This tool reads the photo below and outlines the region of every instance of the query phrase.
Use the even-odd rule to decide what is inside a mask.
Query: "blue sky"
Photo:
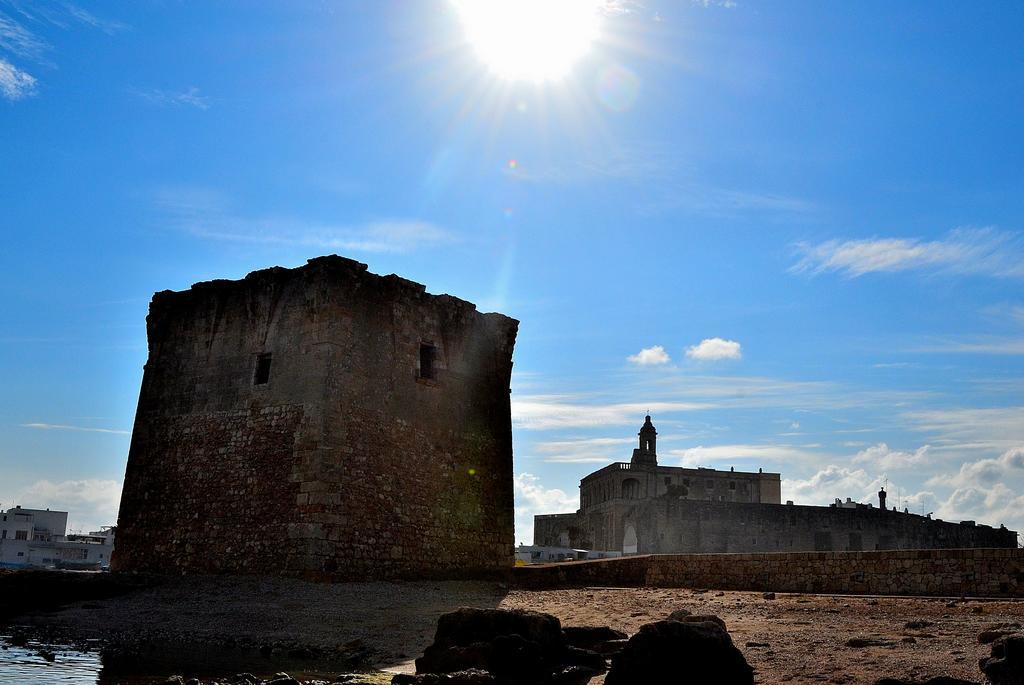
[[[1024,46],[1024,5],[1005,3],[608,2],[601,5],[597,39],[562,79],[538,82],[497,75],[470,41],[454,4],[448,2],[108,3],[0,0],[0,282],[6,295],[0,326],[0,503],[68,508],[76,528],[114,522],[146,347],[144,320],[151,293],[275,265],[294,266],[317,254],[339,253],[522,320],[512,381],[518,540],[531,541],[531,515],[575,508],[578,479],[610,460],[626,460],[648,407],[659,430],[660,463],[781,471],[784,498],[819,505],[841,496],[869,502],[883,481],[902,505],[952,520],[972,519],[1024,529]],[[528,34],[519,48],[527,59],[535,43]]]

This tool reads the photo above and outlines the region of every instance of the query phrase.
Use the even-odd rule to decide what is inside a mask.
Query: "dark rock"
[[[978,642],[981,644],[989,644],[994,642],[999,638],[1014,634],[1016,631],[1009,629],[989,629],[981,632],[978,636]]]
[[[666,620],[678,621],[683,621],[687,617],[691,615],[690,611],[686,609],[681,608],[673,611],[669,614]]]
[[[598,670],[581,665],[573,665],[565,667],[555,672],[552,676],[551,681],[551,685],[585,685],[594,677],[603,673],[606,669],[602,660],[601,669]]]
[[[979,683],[946,676],[939,676],[923,681],[917,681],[889,678],[884,678],[876,681],[874,685],[980,685]]]
[[[879,638],[852,638],[846,641],[846,646],[853,648],[862,648],[874,646],[893,646],[895,643],[891,640]]]
[[[639,632],[630,638],[625,648],[612,658],[612,667],[605,679],[606,685],[632,685],[636,683],[669,683],[686,681],[696,683],[714,683],[718,685],[751,685],[753,681],[753,670],[724,629],[714,622],[661,621],[642,626]]]
[[[392,680],[392,685],[494,685],[497,681],[493,676],[485,671],[474,669],[440,674],[432,673],[411,675],[407,674],[396,674]]]
[[[766,600],[775,600],[777,595],[773,592],[766,592],[761,596]]]
[[[293,678],[288,673],[280,672],[273,675],[264,685],[301,685],[301,683]]]
[[[917,641],[915,637],[911,636],[904,636],[901,640],[902,643],[911,644],[916,644]]]
[[[546,650],[559,651],[565,643],[560,623],[556,617],[546,614],[523,610],[510,610],[462,608],[440,616],[433,644],[439,647],[464,646],[478,642],[490,641],[499,636],[518,635],[524,639],[538,644]]]
[[[1012,635],[1000,638],[993,643],[990,656],[980,660],[979,666],[992,685],[1024,685],[1024,635]]]
[[[230,685],[258,685],[262,682],[261,679],[250,673],[240,673],[230,677],[226,682]]]
[[[277,673],[270,680],[266,681],[265,685],[302,685],[300,683],[289,675],[284,673]]]
[[[567,647],[563,659],[563,663],[572,666],[581,666],[592,670],[596,673],[603,673],[606,669],[605,657],[595,651],[573,647]]]
[[[184,679],[179,675],[173,675],[162,681],[155,681],[150,685],[184,685]]]
[[[191,678],[185,682],[185,685],[201,685],[200,681],[196,678]]]
[[[919,630],[933,625],[932,622],[925,620],[913,620],[915,621],[910,621],[904,624],[904,628],[907,629]]]
[[[593,649],[597,644],[611,640],[625,639],[629,636],[621,631],[615,630],[607,626],[599,627],[563,627],[562,631],[567,645],[583,649]]]
[[[41,649],[36,652],[41,658],[48,662],[54,662],[56,657],[55,653],[49,650]]]
[[[610,655],[618,652],[628,643],[628,639],[622,639],[610,640],[594,645],[593,650],[603,655]]]
[[[728,632],[727,626],[723,619],[715,615],[690,615],[678,620],[685,623],[699,623],[710,622],[716,624],[724,631]]]

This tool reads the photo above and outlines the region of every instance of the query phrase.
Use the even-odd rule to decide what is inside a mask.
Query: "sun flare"
[[[566,75],[577,61],[586,53],[599,33],[601,0],[453,0],[469,41],[486,66],[499,76],[511,80],[545,81],[556,80]]]

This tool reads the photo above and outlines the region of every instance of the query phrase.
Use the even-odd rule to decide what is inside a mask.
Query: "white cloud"
[[[19,69],[0,57],[0,95],[12,101],[22,99],[35,93],[36,79],[26,72]]]
[[[21,427],[34,429],[88,432],[106,433],[110,434],[131,435],[131,431],[123,430],[69,425],[42,423],[31,423],[21,424]]]
[[[1008,450],[996,458],[987,458],[961,464],[959,472],[951,477],[943,475],[936,476],[929,480],[929,484],[948,484],[963,488],[972,486],[991,487],[1004,482],[1014,474],[1024,474],[1024,446],[1014,449]]]
[[[878,238],[842,241],[833,240],[814,245],[805,242],[795,245],[801,259],[789,270],[793,272],[816,274],[827,272],[837,272],[852,278],[875,272],[893,272],[913,270],[934,270],[1012,278],[1024,277],[1024,245],[1019,234],[986,229],[955,229],[942,240],[926,241],[915,238]]]
[[[884,443],[879,443],[858,452],[853,458],[853,464],[868,464],[883,471],[898,470],[918,467],[926,464],[930,445],[925,445],[912,452],[894,450]]]
[[[862,469],[852,469],[829,464],[806,480],[783,478],[782,483],[783,500],[791,500],[798,504],[808,504],[825,505],[831,503],[836,499],[844,499],[850,497],[856,501],[869,501],[877,487],[879,481],[871,477]]]
[[[122,485],[120,481],[96,479],[57,481],[40,480],[14,494],[6,495],[3,505],[4,510],[19,503],[24,508],[51,509],[69,512],[68,520],[69,530],[84,531],[96,530],[102,525],[112,525],[116,524]]]
[[[659,365],[668,363],[671,359],[663,346],[658,345],[642,349],[637,354],[627,357],[627,361],[631,363],[643,366],[650,365]]]
[[[171,227],[205,239],[268,245],[294,245],[345,251],[403,253],[451,242],[455,239],[451,233],[429,222],[412,219],[386,219],[351,225],[319,223],[299,218],[278,216],[248,217],[233,213],[225,199],[216,192],[205,189],[179,188],[165,190],[158,195],[158,203],[167,214],[167,221]]]
[[[741,359],[741,346],[739,342],[716,337],[702,340],[698,345],[689,347],[686,351],[686,356],[692,359],[703,361],[713,361],[729,359]]]
[[[204,110],[210,109],[210,97],[201,95],[199,89],[193,86],[184,91],[168,91],[156,89],[144,91],[136,91],[137,95],[152,104],[166,106],[189,106]]]
[[[568,495],[565,491],[556,488],[548,489],[540,485],[538,476],[528,473],[521,473],[514,476],[515,504],[515,531],[516,541],[532,545],[533,539],[533,516],[539,514],[566,513],[575,512],[579,507],[578,495]]]

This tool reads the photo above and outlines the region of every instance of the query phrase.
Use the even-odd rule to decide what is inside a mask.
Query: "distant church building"
[[[576,513],[536,515],[533,544],[626,553],[689,553],[823,551],[989,547],[1016,547],[1017,534],[1002,527],[996,529],[971,522],[949,523],[914,514],[887,510],[885,490],[879,493],[880,507],[849,502],[827,506],[800,506],[781,502],[781,477],[779,473],[724,471],[712,469],[658,466],[656,448],[657,432],[648,414],[639,432],[639,444],[629,462],[615,462],[584,477],[580,483],[580,508]]]

